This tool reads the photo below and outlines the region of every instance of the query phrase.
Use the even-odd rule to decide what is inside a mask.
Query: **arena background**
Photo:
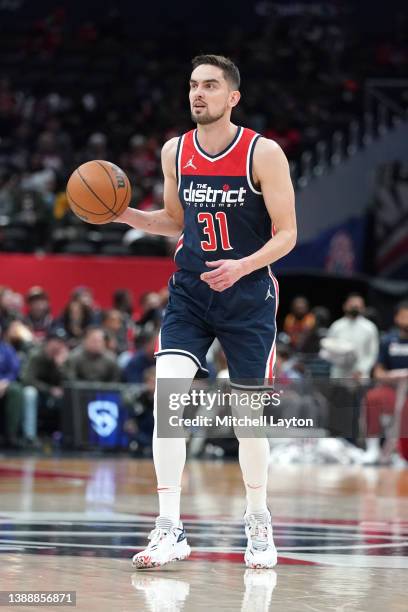
[[[134,190],[133,206],[150,207],[160,203],[160,167],[157,156],[164,138],[189,129],[185,80],[193,54],[221,48],[241,65],[243,99],[234,119],[278,140],[290,159],[297,192],[299,238],[296,250],[275,265],[276,273],[286,275],[279,316],[287,311],[292,292],[307,292],[313,306],[324,301],[339,316],[344,295],[349,289],[362,291],[385,318],[384,325],[389,325],[388,307],[407,288],[372,281],[372,277],[406,279],[406,243],[393,235],[404,220],[404,203],[397,202],[400,214],[384,227],[382,179],[386,162],[403,161],[406,139],[405,125],[391,130],[404,115],[406,65],[402,50],[406,25],[401,3],[373,6],[369,3],[300,3],[236,2],[233,10],[210,2],[197,18],[190,2],[178,2],[176,10],[162,2],[140,5],[124,2],[98,12],[98,3],[14,2],[1,4],[2,50],[2,74],[9,79],[15,99],[15,109],[3,108],[1,154],[3,181],[13,172],[30,172],[30,165],[48,167],[52,176],[32,177],[31,183],[47,200],[46,208],[37,200],[37,221],[8,218],[5,204],[0,241],[1,250],[60,253],[166,255],[172,248],[160,240],[137,240],[129,247],[124,245],[118,228],[70,227],[75,222],[65,211],[61,197],[69,174],[79,162],[104,153],[129,170]],[[18,290],[27,290],[31,283],[26,262],[11,258],[1,267],[18,280]],[[102,306],[107,308],[109,297],[90,275],[82,283],[92,285]],[[63,297],[51,284],[52,308],[61,309]],[[398,176],[398,167],[394,167],[387,191],[397,192]],[[56,149],[56,160],[47,154],[47,147]],[[8,86],[2,95],[6,108]],[[49,187],[34,183],[50,181]],[[107,139],[105,144],[98,144],[98,138]],[[136,139],[147,139],[138,147]],[[378,78],[391,80],[377,83]],[[41,264],[46,271],[47,259]]]
[[[35,590],[39,588],[77,590],[80,610],[96,604],[99,609],[206,609],[210,598],[225,609],[270,610],[272,595],[276,610],[405,609],[408,508],[407,436],[399,429],[408,411],[406,383],[401,383],[387,408],[399,417],[383,419],[381,466],[363,466],[369,439],[366,428],[367,393],[376,389],[372,366],[359,380],[333,375],[332,356],[322,353],[321,344],[343,313],[344,299],[354,291],[366,299],[363,313],[374,325],[378,349],[394,329],[394,308],[408,296],[408,20],[405,2],[213,2],[69,2],[0,0],[0,384],[6,379],[8,388],[0,390],[0,552],[6,563],[0,589]],[[148,211],[162,207],[161,147],[167,139],[191,129],[187,85],[192,56],[202,52],[227,54],[241,67],[242,99],[232,119],[277,141],[288,156],[296,197],[299,242],[293,251],[273,267],[280,283],[277,377],[291,388],[298,413],[319,415],[319,428],[300,441],[288,438],[283,446],[271,444],[270,502],[275,522],[280,565],[275,575],[244,574],[240,565],[244,541],[240,533],[244,500],[237,460],[237,444],[231,435],[215,440],[201,432],[192,432],[188,442],[189,463],[183,484],[185,525],[192,534],[194,551],[191,561],[161,576],[129,577],[131,553],[142,548],[157,507],[151,446],[154,367],[153,352],[168,296],[167,282],[174,269],[175,240],[149,236],[118,224],[92,227],[71,214],[65,194],[66,181],[79,164],[96,158],[116,162],[128,175],[133,188],[132,206]],[[217,344],[209,356],[211,381],[226,374],[225,357]],[[41,374],[36,369],[50,342],[54,352]],[[295,298],[306,297],[301,318],[297,320]],[[97,354],[98,366],[89,367],[88,354]]]

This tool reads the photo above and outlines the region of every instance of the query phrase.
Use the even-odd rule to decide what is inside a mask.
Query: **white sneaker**
[[[172,561],[181,560],[186,558],[190,555],[191,551],[190,547],[187,542],[186,535],[181,520],[177,527],[168,519],[164,517],[157,517],[156,522],[155,529],[153,529],[148,537],[150,541],[147,547],[139,553],[135,554],[132,560],[132,565],[139,569],[162,566]]]
[[[362,465],[374,465],[379,464],[381,457],[381,451],[373,448],[366,451],[365,452],[362,459]]]
[[[270,511],[262,514],[245,514],[245,530],[248,540],[244,558],[247,567],[254,569],[271,568],[277,564],[277,551],[274,544]]]

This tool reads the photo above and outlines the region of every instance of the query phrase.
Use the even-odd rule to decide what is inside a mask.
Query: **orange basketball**
[[[121,168],[110,162],[102,160],[94,160],[83,164],[76,169],[69,178],[66,191],[69,204],[72,211],[81,219],[91,224],[104,224],[114,220],[128,207],[131,197],[131,186],[128,178]]]

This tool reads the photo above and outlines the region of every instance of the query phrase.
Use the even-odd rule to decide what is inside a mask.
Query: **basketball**
[[[68,180],[66,192],[69,205],[74,214],[84,221],[93,224],[104,224],[116,220],[128,206],[131,198],[131,188],[129,180],[124,171],[116,165],[110,162],[102,160],[94,160],[83,164],[74,171]]]

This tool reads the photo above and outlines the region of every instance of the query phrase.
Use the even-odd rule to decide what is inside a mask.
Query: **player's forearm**
[[[154,211],[142,211],[131,208],[128,208],[120,217],[117,222],[125,223],[135,228],[150,234],[169,236],[179,236],[183,228],[171,217],[165,209]]]
[[[275,262],[290,252],[294,247],[296,243],[296,230],[281,230],[260,249],[249,256],[245,257],[241,261],[244,267],[245,274],[249,274],[254,271],[264,267]]]

